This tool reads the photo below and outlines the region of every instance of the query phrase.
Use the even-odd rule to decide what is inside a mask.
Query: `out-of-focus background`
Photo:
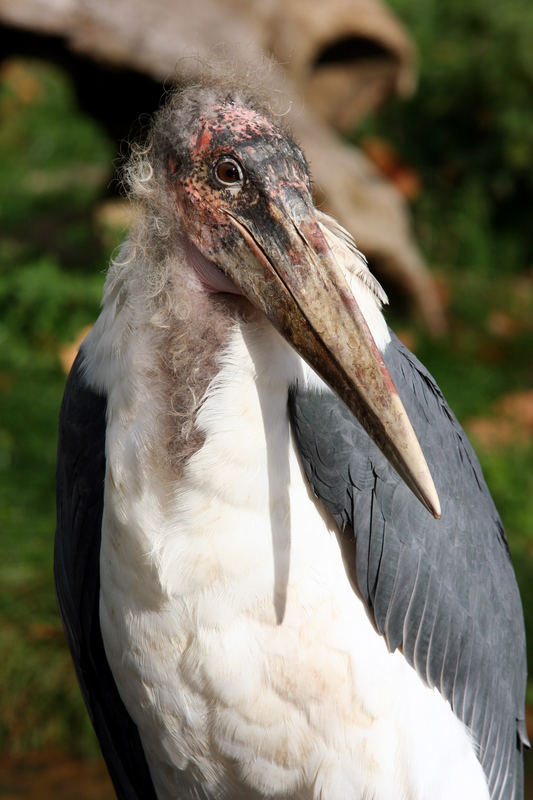
[[[268,83],[310,159],[318,201],[353,231],[391,298],[390,323],[433,373],[476,446],[489,484],[504,521],[523,598],[529,641],[533,646],[533,170],[533,13],[527,0],[389,0],[388,7],[375,0],[282,0],[261,5],[234,0],[142,3],[137,0],[0,0],[0,715],[0,798],[106,798],[113,796],[79,693],[56,609],[52,576],[55,449],[58,411],[67,371],[80,339],[96,317],[107,261],[127,230],[130,217],[117,180],[117,158],[132,127],[139,131],[163,95],[163,79],[180,68],[179,58],[197,53],[208,59],[226,42],[225,55],[246,63]],[[256,67],[267,53],[276,59],[272,68]],[[528,796],[533,798],[533,777],[527,778]]]

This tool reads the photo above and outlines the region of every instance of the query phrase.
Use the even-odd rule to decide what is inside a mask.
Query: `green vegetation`
[[[440,341],[430,341],[424,331],[402,317],[392,321],[414,337],[416,354],[432,369],[460,419],[477,438],[483,467],[507,529],[528,616],[529,641],[533,644],[533,414],[526,415],[533,337],[533,233],[528,218],[533,201],[533,113],[530,98],[533,81],[533,17],[519,0],[493,3],[427,0],[392,0],[391,5],[409,26],[421,49],[421,78],[418,93],[408,102],[392,104],[356,134],[357,141],[379,134],[418,175],[424,188],[413,202],[413,219],[421,245],[448,298],[450,333]],[[58,353],[97,315],[104,270],[118,235],[110,239],[96,221],[110,177],[114,148],[100,128],[78,110],[68,75],[48,64],[14,60],[0,66],[0,506],[2,557],[0,568],[0,750],[21,751],[44,747],[61,747],[84,755],[96,750],[57,617],[52,578],[55,446],[58,410],[65,379]]]
[[[71,665],[57,613],[52,576],[53,533],[55,524],[55,458],[58,411],[65,380],[57,355],[62,344],[73,339],[83,326],[91,323],[97,315],[107,257],[92,226],[92,212],[109,178],[113,148],[99,128],[78,111],[68,77],[45,63],[11,61],[3,63],[0,73],[0,149],[2,168],[0,187],[0,523],[2,546],[0,570],[0,749],[15,751],[62,745],[80,753],[97,751]]]
[[[530,211],[533,200],[533,108],[531,101],[533,86],[533,17],[528,0],[496,0],[489,4],[480,0],[447,0],[389,0],[389,5],[404,22],[418,45],[420,57],[420,78],[417,91],[410,102],[393,102],[370,124],[397,147],[403,158],[420,173],[424,188],[414,208],[417,230],[424,251],[431,263],[485,277],[511,276],[533,264],[533,229],[530,222]]]

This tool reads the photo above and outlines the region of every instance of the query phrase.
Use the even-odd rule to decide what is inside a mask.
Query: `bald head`
[[[202,89],[192,88],[176,94],[155,118],[153,133],[153,149],[150,156],[158,181],[168,189],[177,218],[177,226],[205,257],[216,262],[221,249],[231,249],[238,234],[227,213],[237,214],[242,220],[254,218],[256,223],[269,220],[271,204],[285,204],[290,194],[308,210],[312,205],[309,174],[305,157],[290,135],[272,120],[265,110],[237,93],[219,92],[210,87]]]

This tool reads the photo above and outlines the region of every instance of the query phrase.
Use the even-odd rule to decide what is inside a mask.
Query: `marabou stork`
[[[168,800],[287,798],[298,800],[515,800],[522,796],[525,667],[523,614],[504,532],[472,449],[430,374],[386,327],[380,308],[385,296],[347,231],[313,205],[307,162],[298,146],[249,92],[209,80],[178,89],[155,117],[146,148],[135,150],[126,173],[140,218],[107,275],[101,315],[80,350],[68,380],[60,420],[55,571],[59,604],[82,691],[119,799]]]

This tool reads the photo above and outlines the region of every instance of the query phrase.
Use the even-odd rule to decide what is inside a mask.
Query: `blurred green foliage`
[[[113,152],[111,144],[97,125],[78,111],[70,81],[60,70],[44,63],[11,60],[3,63],[0,84],[0,157],[1,161],[0,202],[0,339],[3,359],[21,367],[49,355],[55,364],[58,342],[73,338],[82,325],[92,322],[98,306],[105,260],[91,224],[92,208],[110,177]],[[90,276],[82,274],[83,266]]]
[[[53,538],[55,514],[55,459],[58,411],[65,380],[58,358],[59,347],[97,316],[105,266],[109,256],[99,242],[92,221],[94,205],[102,195],[111,171],[112,146],[98,126],[79,112],[69,78],[61,71],[45,63],[10,60],[0,67],[0,526],[2,542],[0,569],[0,749],[13,751],[62,745],[79,752],[95,752],[96,746],[81,699],[58,618],[52,578]]]
[[[389,4],[404,22],[418,45],[420,57],[420,78],[417,91],[409,102],[393,102],[363,129],[378,131],[395,144],[402,155],[420,173],[425,190],[413,207],[416,226],[424,251],[431,261],[455,269],[479,272],[484,276],[508,275],[533,263],[533,227],[530,222],[533,202],[533,46],[533,17],[529,0],[495,0],[489,4],[481,0],[389,0]]]
[[[2,157],[2,180],[0,184],[0,206],[3,225],[27,226],[29,220],[34,222],[77,209],[86,211],[110,174],[110,166],[114,154],[111,144],[100,128],[92,119],[81,114],[77,108],[71,83],[60,70],[42,62],[20,62],[13,60],[4,62],[0,87],[0,153]]]
[[[0,66],[0,526],[3,550],[0,565],[0,750],[58,746],[85,753],[96,750],[56,612],[52,576],[55,446],[59,405],[65,379],[58,360],[59,349],[97,316],[104,271],[113,244],[99,230],[94,218],[110,178],[114,147],[100,128],[78,110],[69,75],[47,63],[12,60]],[[460,419],[493,414],[496,398],[530,385],[533,336],[533,230],[528,220],[533,199],[533,106],[530,101],[533,81],[533,17],[521,0],[494,1],[391,0],[391,5],[404,20],[421,48],[421,74],[418,92],[409,102],[394,102],[357,132],[356,139],[376,133],[386,139],[422,179],[423,190],[413,204],[413,220],[426,257],[438,274],[449,299],[450,332],[442,341],[432,342],[417,325],[397,317],[396,322],[414,335],[418,357],[433,371]],[[479,441],[482,464],[508,532],[528,616],[529,641],[533,643],[533,448],[530,437],[494,447]]]

